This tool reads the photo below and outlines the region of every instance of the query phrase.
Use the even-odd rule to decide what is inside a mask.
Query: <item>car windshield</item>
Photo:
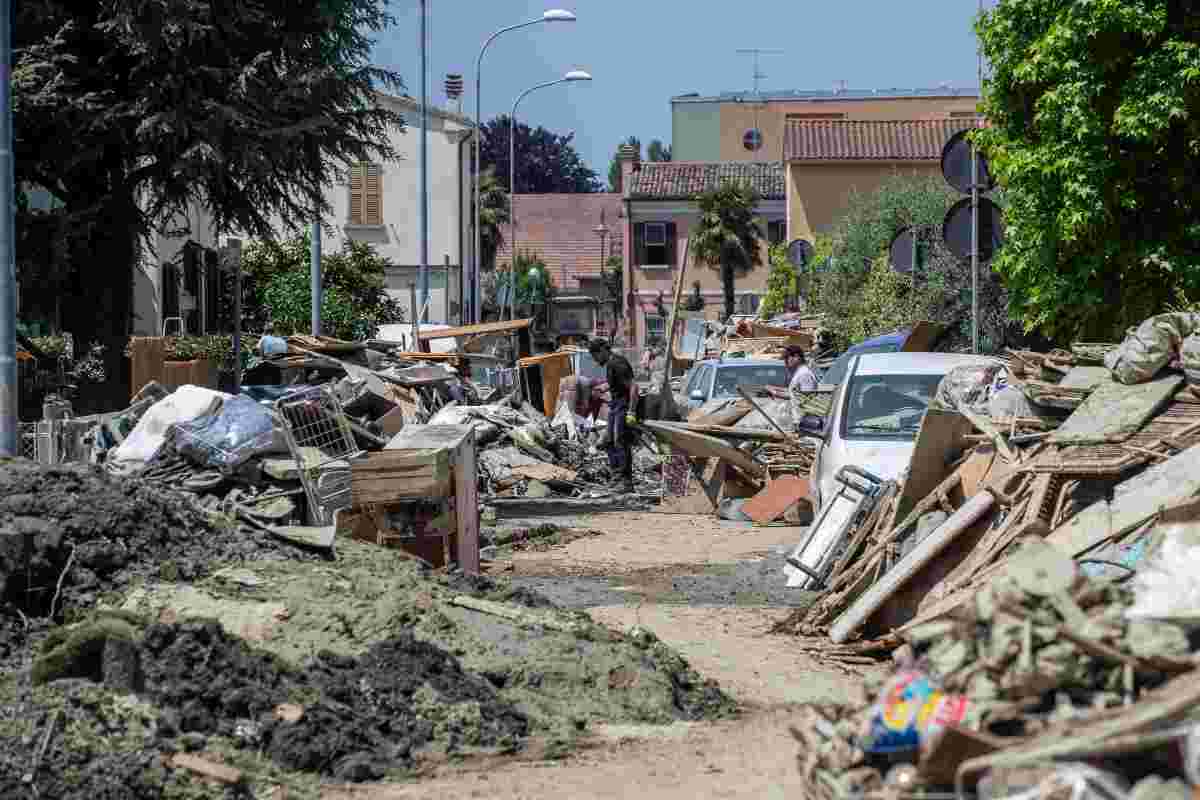
[[[738,396],[738,386],[759,386],[764,385],[787,386],[787,369],[782,365],[745,365],[743,366],[725,366],[718,369],[712,395],[713,399]]]
[[[939,374],[927,375],[882,375],[853,377],[848,387],[842,430],[843,437],[849,439],[890,439],[911,440],[915,438],[926,408],[943,376]]]

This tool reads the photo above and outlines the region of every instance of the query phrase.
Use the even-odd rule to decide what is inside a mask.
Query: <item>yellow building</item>
[[[945,86],[932,89],[847,90],[725,93],[717,96],[684,95],[672,98],[672,151],[676,162],[771,162],[783,165],[786,177],[787,240],[812,237],[830,228],[842,213],[852,192],[871,192],[892,174],[940,175],[940,153],[947,139],[959,130],[981,124],[978,90]]]

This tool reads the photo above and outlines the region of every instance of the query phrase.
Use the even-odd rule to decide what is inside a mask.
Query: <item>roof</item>
[[[440,107],[430,103],[428,109],[429,116],[454,122],[464,127],[473,129],[475,125],[473,120],[466,115]],[[419,115],[421,109],[420,101],[406,95],[395,95],[383,92],[375,92],[376,96],[385,101],[397,105],[402,109]],[[415,126],[420,127],[420,120],[419,116],[415,120]],[[405,119],[406,124],[413,124],[411,120]]]
[[[517,224],[516,240],[518,252],[537,254],[545,264],[557,288],[564,293],[576,293],[580,288],[580,279],[598,279],[608,256],[621,253],[623,234],[623,198],[619,193],[600,193],[546,194],[518,194],[512,198]],[[496,264],[510,263],[511,258],[511,228],[506,224],[502,230],[504,239],[496,256]],[[596,229],[602,221],[608,232],[602,241]]]
[[[639,170],[633,174],[630,198],[635,199],[668,200],[693,199],[696,195],[730,181],[749,181],[763,200],[783,200],[786,195],[785,173],[782,162],[642,162]]]
[[[723,92],[717,95],[702,96],[698,93],[683,94],[671,98],[672,103],[735,102],[748,100],[762,102],[870,100],[877,99],[914,98],[938,98],[979,97],[980,93],[978,87],[963,87],[942,86],[930,88],[843,89],[807,90],[774,90],[758,92],[749,91]]]
[[[997,359],[986,356],[967,354],[939,353],[874,353],[860,356],[855,375],[920,375],[945,374],[955,367],[976,364],[993,364],[1000,363]]]
[[[972,122],[959,119],[906,120],[893,121],[875,120],[819,120],[791,119],[786,122],[784,137],[784,158],[788,161],[939,161],[946,140],[959,131],[973,127]]]

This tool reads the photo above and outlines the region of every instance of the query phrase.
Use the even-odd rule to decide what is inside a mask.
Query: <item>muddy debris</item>
[[[315,560],[321,556],[261,533],[252,533],[233,524],[219,524],[194,507],[191,497],[132,479],[116,478],[90,466],[66,465],[51,468],[16,460],[0,463],[0,602],[11,602],[30,616],[49,615],[51,605],[66,617],[95,605],[105,594],[143,577],[158,576],[168,580],[194,580],[210,572],[214,564],[267,559]],[[32,545],[26,573],[26,541]]]

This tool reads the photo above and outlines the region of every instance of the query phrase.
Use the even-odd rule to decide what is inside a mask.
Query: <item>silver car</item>
[[[683,395],[677,402],[691,410],[698,408],[711,400],[740,396],[738,386],[760,386],[765,385],[786,387],[788,383],[788,371],[783,361],[774,359],[740,359],[711,359],[698,362],[688,374],[684,384]]]
[[[889,353],[855,356],[838,388],[812,468],[814,508],[819,510],[823,499],[836,494],[835,477],[841,468],[847,466],[857,467],[884,480],[895,480],[908,469],[926,407],[932,399],[943,376],[953,368],[966,365],[999,363],[994,359],[982,356],[938,353]]]

